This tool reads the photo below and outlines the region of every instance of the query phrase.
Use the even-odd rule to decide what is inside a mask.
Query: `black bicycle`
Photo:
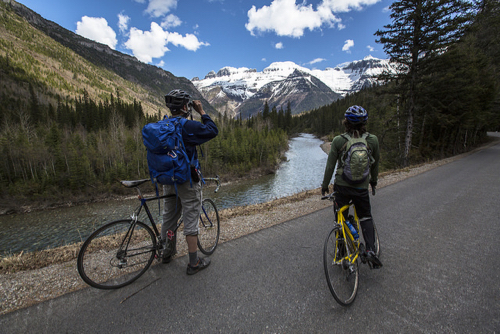
[[[140,204],[128,219],[113,221],[101,227],[92,233],[83,244],[78,254],[77,263],[78,272],[83,280],[92,287],[103,289],[115,289],[123,287],[138,279],[151,265],[154,259],[161,260],[163,252],[172,252],[168,247],[164,248],[165,241],[161,240],[161,236],[147,203],[151,201],[158,200],[176,195],[166,195],[151,197],[144,197],[139,186],[151,180],[149,179],[129,181],[120,181],[123,186],[130,188],[136,188]],[[213,254],[218,244],[220,232],[220,220],[217,208],[214,202],[208,198],[203,198],[202,203],[202,210],[199,221],[198,248],[205,255]],[[138,220],[139,215],[144,208],[151,225],[150,226]],[[167,238],[172,239],[183,221],[181,217],[173,231],[169,231]],[[205,178],[205,181],[215,182],[217,186],[214,192],[218,192],[220,185],[219,176],[215,178]]]

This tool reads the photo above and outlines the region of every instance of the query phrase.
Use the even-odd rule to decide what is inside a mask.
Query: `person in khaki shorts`
[[[201,210],[202,201],[200,171],[192,168],[191,172],[192,180],[176,186],[170,185],[164,185],[163,190],[164,194],[177,194],[177,196],[167,197],[164,201],[164,207],[161,231],[162,240],[167,240],[167,231],[173,230],[181,215],[183,215],[184,233],[188,247],[189,257],[189,262],[187,268],[187,274],[192,275],[209,266],[210,262],[210,258],[199,258],[197,242],[198,240],[198,222]],[[187,155],[197,161],[198,157],[196,149],[196,145],[200,145],[216,137],[218,133],[218,129],[216,125],[209,116],[204,111],[201,102],[197,100],[190,102],[190,95],[183,91],[176,89],[165,95],[166,106],[170,109],[172,117],[182,117],[187,118],[191,115],[190,106],[201,116],[201,122],[191,120],[187,120],[183,127],[182,136],[185,146]],[[169,247],[172,251],[168,254],[164,251],[162,261],[164,263],[169,263],[176,252],[176,234],[172,239],[167,242],[171,243]]]

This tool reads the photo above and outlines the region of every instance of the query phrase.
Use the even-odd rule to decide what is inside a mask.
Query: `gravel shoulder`
[[[58,297],[67,293],[88,287],[80,278],[76,269],[76,258],[77,248],[72,249],[61,249],[61,253],[72,253],[72,260],[37,269],[17,272],[0,274],[0,315]],[[220,211],[221,223],[221,231],[220,242],[226,242],[310,213],[331,206],[330,201],[320,201],[320,188],[318,188],[266,203],[228,209]],[[378,185],[379,189],[413,176],[417,175],[456,160],[473,152],[397,171],[388,172],[380,175]],[[178,253],[175,258],[181,257],[187,254],[187,248],[184,238],[179,238],[178,243]],[[329,143],[321,146],[327,152],[329,152]],[[498,138],[487,146],[498,143]],[[156,260],[153,265],[157,265]]]

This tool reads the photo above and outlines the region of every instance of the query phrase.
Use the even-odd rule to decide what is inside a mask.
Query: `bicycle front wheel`
[[[329,289],[336,301],[343,306],[349,306],[354,300],[357,293],[359,281],[359,269],[357,260],[353,261],[349,261],[349,254],[351,254],[351,250],[343,237],[340,227],[336,225],[330,232],[324,244],[324,269]]]
[[[220,233],[220,221],[218,211],[214,203],[211,199],[205,198],[202,203],[202,210],[200,216],[199,222],[198,243],[198,247],[203,254],[207,255],[211,255],[215,250],[218,244]]]
[[[156,239],[154,233],[148,226],[141,222],[135,222],[131,220],[120,220],[106,224],[91,234],[82,246],[78,254],[77,265],[78,271],[82,279],[88,284],[93,287],[101,289],[115,289],[120,288],[131,283],[141,276],[149,267],[154,259],[156,252]]]

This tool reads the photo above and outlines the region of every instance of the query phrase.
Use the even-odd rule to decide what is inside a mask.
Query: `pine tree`
[[[267,101],[266,99],[263,112],[262,116],[265,121],[269,116],[269,106]]]
[[[384,50],[388,55],[397,68],[397,73],[393,75],[384,74],[382,78],[388,81],[397,81],[395,94],[399,94],[401,101],[405,103],[406,127],[404,151],[402,155],[402,166],[407,166],[409,162],[415,116],[418,112],[419,94],[419,85],[426,67],[430,65],[435,58],[463,36],[471,19],[471,3],[464,0],[401,0],[395,2],[390,6],[392,23],[384,26],[385,30],[379,30],[374,34],[380,38],[377,42],[384,44]]]

